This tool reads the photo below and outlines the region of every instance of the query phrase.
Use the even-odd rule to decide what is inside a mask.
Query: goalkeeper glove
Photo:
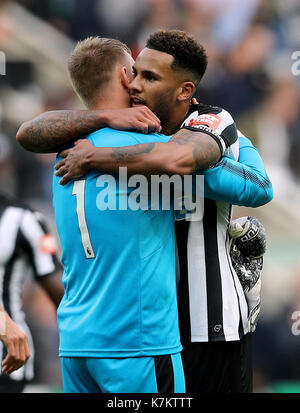
[[[260,222],[253,216],[240,218],[231,222],[228,230],[230,238],[230,245],[229,249],[233,267],[240,281],[243,288],[248,306],[248,315],[249,329],[251,332],[255,331],[259,316],[260,310],[261,273],[263,266],[263,255],[266,250],[266,237],[264,228]]]

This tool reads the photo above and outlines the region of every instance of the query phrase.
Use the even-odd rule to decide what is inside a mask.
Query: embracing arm
[[[16,137],[19,144],[29,151],[39,153],[57,152],[62,146],[85,134],[93,131],[98,128],[106,126],[103,111],[74,111],[65,110],[61,111],[53,111],[44,113],[29,121],[22,124],[17,133]]]
[[[81,137],[97,130],[108,126],[119,130],[132,129],[146,133],[160,130],[160,120],[145,106],[121,109],[87,110],[80,110],[76,111],[68,110],[52,111],[43,113],[35,118],[22,124],[17,133],[16,137],[19,144],[29,151],[39,153],[43,153],[58,152],[65,145]]]
[[[126,166],[129,174],[143,172],[145,175],[165,173],[169,175],[176,174],[182,175],[187,174],[199,169],[205,169],[219,161],[221,156],[219,147],[213,139],[208,135],[201,132],[196,132],[182,129],[174,135],[169,142],[163,143],[161,142],[141,144],[130,146],[115,148],[98,148],[90,158],[90,168],[106,170],[112,172],[117,172],[119,167]]]
[[[248,138],[241,136],[239,140],[240,147],[239,152],[239,160],[238,162],[226,156],[224,156],[220,163],[215,167],[203,172],[204,178],[204,193],[206,198],[225,202],[236,205],[250,207],[259,207],[271,201],[273,197],[273,190],[272,185],[266,173],[263,162],[257,150]]]
[[[142,173],[146,176],[153,174],[166,174],[170,175],[177,174],[182,175],[189,174],[196,170],[205,169],[218,162],[222,154],[219,144],[209,135],[205,133],[193,131],[186,129],[182,129],[172,136],[169,142],[149,143],[113,148],[99,148],[92,146],[89,142],[82,140],[75,143],[75,147],[65,151],[61,155],[66,157],[55,166],[57,170],[56,175],[62,177],[60,183],[64,185],[72,179],[81,176],[91,169],[97,169],[113,173],[118,171],[120,167],[127,167],[129,175],[136,173]]]

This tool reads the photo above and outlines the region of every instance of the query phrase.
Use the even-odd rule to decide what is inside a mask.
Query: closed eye
[[[147,72],[145,75],[145,78],[149,81],[153,81],[157,79],[152,75],[152,74]]]

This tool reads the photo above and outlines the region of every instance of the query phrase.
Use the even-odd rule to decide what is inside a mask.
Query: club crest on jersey
[[[195,118],[190,119],[189,123],[187,126],[193,127],[197,127],[197,125],[206,125],[215,131],[220,124],[222,119],[218,116],[213,114],[204,114],[199,116],[198,116]]]

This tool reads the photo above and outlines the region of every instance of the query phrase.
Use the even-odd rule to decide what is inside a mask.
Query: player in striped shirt
[[[61,268],[56,255],[57,251],[56,242],[52,234],[50,234],[42,214],[17,201],[1,195],[0,200],[0,299],[7,314],[28,337],[29,349],[32,355],[24,366],[14,371],[6,365],[7,349],[0,343],[1,360],[4,360],[4,373],[0,377],[0,392],[5,393],[9,392],[16,393],[22,392],[26,384],[34,378],[34,349],[32,337],[23,311],[22,298],[23,289],[26,278],[31,273],[35,279],[47,293],[57,308],[63,295],[63,286],[61,280]]]
[[[190,222],[183,220],[177,224],[180,264],[179,304],[184,308],[180,316],[182,342],[188,347],[190,342],[207,343],[212,347],[208,335],[224,343],[223,348],[229,348],[226,338],[236,343],[239,351],[244,352],[241,343],[244,336],[248,338],[247,306],[239,280],[231,270],[229,259],[226,255],[226,233],[231,211],[230,203],[248,206],[258,206],[268,202],[272,197],[272,187],[265,172],[262,162],[256,150],[248,139],[242,136],[238,140],[238,134],[231,116],[222,109],[199,104],[191,107],[189,103],[199,79],[195,80],[193,48],[195,44],[192,38],[179,31],[169,31],[155,33],[148,41],[147,46],[138,58],[134,67],[135,78],[130,87],[133,105],[147,104],[161,119],[164,133],[169,134],[180,128],[202,131],[216,140],[225,156],[218,166],[205,171],[205,196],[210,207],[206,209],[203,221],[194,224],[190,231]],[[203,156],[193,141],[186,142],[183,135],[182,142],[171,141],[163,145],[155,143],[151,149],[142,146],[96,150],[84,142],[80,142],[75,148],[65,152],[68,158],[60,164],[61,168],[58,174],[65,175],[63,182],[67,182],[70,177],[80,175],[91,167],[106,170],[117,170],[119,166],[127,166],[129,173],[142,172],[148,174],[154,171],[162,173],[191,173],[200,168],[193,164],[188,165],[182,161],[188,150]],[[202,268],[210,268],[208,256],[213,266],[209,271],[217,277],[225,277],[230,288],[227,297],[230,306],[230,296],[237,309],[225,307],[228,315],[232,312],[232,318],[228,320],[228,324],[223,324],[223,311],[220,306],[221,321],[214,322],[215,314],[209,314],[208,305],[213,306],[214,301],[209,297],[209,303],[202,298],[203,290],[196,289],[190,282],[190,275],[194,270],[196,283],[205,283],[206,273]],[[247,383],[244,388],[229,388],[228,391],[251,391],[251,365],[247,363]],[[218,273],[214,268],[219,247],[224,251],[221,266],[225,270]],[[205,222],[213,229],[214,240],[203,238]],[[207,372],[200,370],[198,375],[204,378],[197,391],[206,391]],[[191,309],[191,301],[187,294],[180,298],[183,283],[187,286],[186,290],[192,291],[194,295]],[[209,295],[215,293],[216,299],[222,301],[223,291],[210,288]],[[192,386],[195,381],[192,373],[188,378],[188,391],[196,391]],[[218,370],[221,366],[213,364],[213,356],[208,364],[208,371]],[[79,130],[77,122],[70,122],[67,132]],[[193,312],[193,325],[186,323],[184,313],[188,313],[189,320]],[[204,249],[206,240],[214,249],[206,253]],[[219,382],[214,378],[215,391],[220,390]],[[206,61],[205,53],[202,57],[205,71]],[[182,83],[183,73],[188,80]],[[86,163],[87,152],[91,163]],[[198,345],[197,351],[201,358],[201,350]],[[53,141],[42,144],[50,144],[54,150]],[[203,307],[203,311],[197,307],[197,302]],[[78,162],[72,163],[73,154]],[[236,365],[234,370],[239,371],[240,366]],[[82,129],[81,133],[87,132],[88,128]],[[218,282],[222,284],[223,278],[218,278]]]

